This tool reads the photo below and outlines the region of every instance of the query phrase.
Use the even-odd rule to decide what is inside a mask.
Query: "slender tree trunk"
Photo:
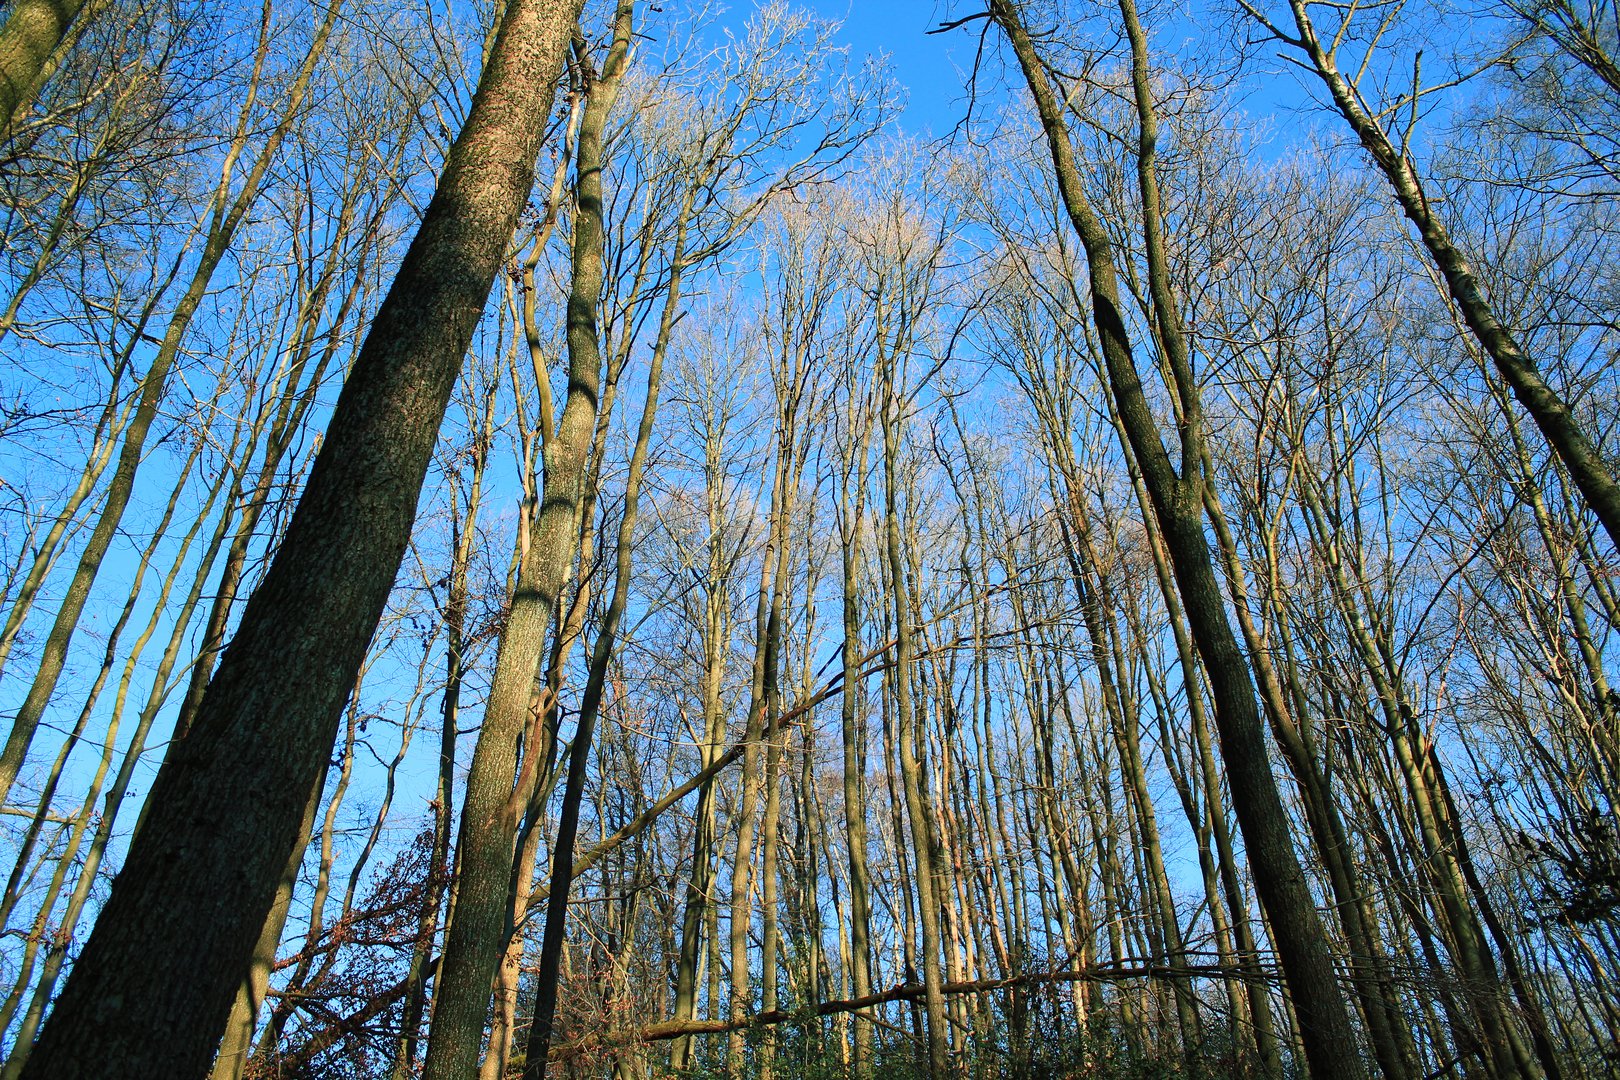
[[[791,461],[783,459],[785,445],[780,438],[773,476],[767,539],[762,556],[755,620],[757,637],[752,672],[739,803],[737,808],[738,838],[732,869],[730,949],[730,1017],[737,1022],[747,1015],[752,1004],[748,940],[752,908],[754,850],[757,840],[754,819],[762,791],[761,758],[764,748],[777,734],[768,726],[768,678],[776,667],[776,653],[781,644],[785,578],[776,568],[786,559]],[[744,1037],[739,1028],[727,1042],[727,1073],[734,1080],[744,1071]]]
[[[1140,747],[1141,719],[1135,698],[1120,688],[1113,672],[1127,670],[1115,614],[1122,609],[1096,550],[1084,495],[1076,491],[1068,496],[1076,541],[1072,546],[1070,561],[1103,697],[1128,794],[1135,802],[1145,865],[1158,920],[1158,934],[1167,963],[1180,967],[1185,961],[1183,941],[1164,864],[1163,850]],[[1198,1017],[1191,989],[1184,980],[1176,979],[1172,986],[1185,1055],[1193,1055],[1200,1041]]]
[[[473,467],[463,511],[452,493],[451,518],[451,564],[442,616],[446,635],[445,680],[440,709],[440,731],[429,867],[404,992],[403,1020],[391,1076],[393,1080],[404,1080],[413,1073],[427,1001],[426,984],[450,873],[456,750],[462,691],[466,675],[468,641],[466,623],[469,594],[469,570],[475,551],[478,520],[483,501],[483,480],[494,430],[495,393],[489,394],[474,442]]]
[[[1397,147],[1353,83],[1338,70],[1334,53],[1338,40],[1324,46],[1302,0],[1289,0],[1297,39],[1261,18],[1262,23],[1279,39],[1302,52],[1329,92],[1332,102],[1385,177],[1405,216],[1413,223],[1466,325],[1545,437],[1616,547],[1620,547],[1620,485],[1601,451],[1586,434],[1568,403],[1546,380],[1537,363],[1498,314],[1467,257],[1455,243],[1425,191],[1414,160],[1405,146]]]
[[[1400,1013],[1400,1005],[1372,908],[1371,898],[1356,867],[1348,834],[1304,712],[1304,694],[1294,693],[1292,709],[1265,642],[1253,620],[1243,566],[1212,483],[1205,492],[1205,504],[1234,599],[1233,608],[1256,672],[1256,681],[1265,713],[1298,785],[1307,820],[1329,879],[1339,920],[1350,948],[1350,971],[1374,1055],[1387,1080],[1402,1080],[1418,1073],[1416,1049]],[[1274,629],[1279,637],[1284,633],[1281,621]]]
[[[240,225],[256,202],[263,180],[300,111],[314,71],[340,10],[340,3],[333,2],[293,83],[281,114],[234,199],[228,195],[235,163],[245,147],[255,92],[243,110],[214,197],[214,211],[199,264],[175,310],[153,362],[142,379],[138,405],[124,432],[124,441],[97,520],[45,640],[40,666],[16,715],[0,757],[0,805],[6,801],[46,707],[57,686],[80,617],[131,496],[148,435],[164,397],[169,376],[183,340]],[[254,92],[261,76],[271,31],[266,10],[254,72]]]
[[[691,207],[690,198],[680,217],[671,259],[672,273],[649,369],[643,411],[632,456],[616,547],[616,572],[612,596],[593,647],[590,674],[581,700],[578,724],[569,757],[568,772],[553,856],[553,866],[536,988],[535,1010],[527,1042],[523,1080],[545,1080],[556,1010],[569,893],[574,877],[574,851],[588,760],[619,624],[628,601],[634,537],[641,481],[649,450],[658,401],[663,360],[667,352],[680,300],[679,276],[684,263],[684,240]],[[627,1],[620,7],[622,31],[627,43],[631,5]]]
[[[778,671],[767,672],[767,728],[776,733],[767,744],[765,770],[765,800],[761,833],[761,1011],[770,1013],[778,1007],[781,933],[780,921],[779,872],[782,767],[785,735],[776,727],[780,711],[780,694],[777,688]],[[762,1032],[757,1072],[761,1080],[774,1080],[776,1041],[774,1031]],[[788,561],[785,550],[779,565],[779,574],[785,574]]]
[[[860,510],[855,510],[856,523],[843,548],[844,586],[842,601],[843,631],[842,654],[845,685],[841,708],[845,839],[848,851],[850,971],[852,995],[859,997],[872,992],[871,947],[870,873],[867,848],[864,727],[860,713],[864,700],[863,688],[851,685],[859,664],[860,646],[859,581],[857,577]],[[857,1015],[854,1020],[853,1060],[856,1077],[867,1076],[871,1068],[873,1047],[871,1024],[865,1016]]]
[[[934,864],[935,847],[930,828],[931,812],[925,790],[925,781],[917,750],[917,727],[911,682],[914,653],[911,606],[907,587],[900,526],[899,432],[903,402],[892,384],[887,389],[883,422],[886,559],[894,608],[895,666],[892,682],[896,710],[895,719],[902,783],[917,869],[915,877],[927,1023],[927,1040],[930,1075],[946,1078],[951,1070],[940,952],[942,947],[938,890],[940,876]],[[886,381],[894,378],[893,366],[898,358],[888,357]]]
[[[1406,785],[1406,797],[1417,828],[1422,862],[1448,931],[1447,937],[1467,988],[1466,998],[1476,1034],[1485,1047],[1491,1069],[1500,1076],[1538,1077],[1543,1065],[1525,1043],[1511,1014],[1504,1010],[1503,987],[1481,923],[1469,900],[1460,860],[1467,855],[1466,841],[1438,801],[1431,781],[1439,766],[1425,754],[1427,768],[1420,764],[1412,733],[1417,720],[1383,626],[1369,624],[1357,599],[1375,607],[1366,592],[1365,567],[1344,565],[1347,558],[1358,561],[1355,552],[1344,552],[1314,480],[1306,478],[1300,486],[1317,547],[1330,573],[1334,598],[1350,630],[1350,637],[1378,700],[1391,748]],[[1351,584],[1352,572],[1363,584]]]
[[[1211,684],[1216,719],[1235,803],[1261,899],[1274,930],[1312,1072],[1321,1080],[1359,1080],[1365,1073],[1312,894],[1292,842],[1290,823],[1270,768],[1268,752],[1247,661],[1230,628],[1203,529],[1200,413],[1175,304],[1164,269],[1153,155],[1153,113],[1139,59],[1134,65],[1140,129],[1138,168],[1157,327],[1181,402],[1182,477],[1176,474],[1143,391],[1123,319],[1111,240],[1085,195],[1062,106],[1017,9],[1007,0],[993,0],[990,12],[1013,46],[1043,124],[1065,208],[1087,254],[1093,315],[1117,407],[1150,493],[1193,636]]]
[[[729,637],[726,609],[730,593],[724,573],[725,562],[718,460],[711,460],[706,473],[711,479],[708,492],[710,529],[703,637],[704,665],[701,687],[704,735],[701,757],[703,768],[709,767],[719,755],[725,736],[725,714],[721,694]],[[716,850],[716,778],[712,778],[700,788],[695,817],[692,872],[688,880],[682,918],[673,1016],[677,1019],[695,1017],[703,923],[706,910],[712,905]],[[672,1043],[671,1069],[678,1072],[691,1065],[692,1039],[687,1035]],[[708,439],[714,459],[718,459],[718,440]]]
[[[110,365],[111,377],[103,408],[96,423],[89,456],[77,484],[33,554],[29,570],[10,605],[0,636],[0,672],[4,671],[18,634],[61,550],[65,538],[82,526],[74,521],[83,504],[89,499],[112,456],[139,399],[125,401],[121,383],[130,368],[131,359],[162,299],[186,260],[183,251],[173,259],[163,284],[154,289],[128,332],[124,345],[117,349]]]
[[[596,422],[602,363],[597,313],[603,275],[604,211],[602,173],[604,129],[627,62],[633,4],[622,0],[614,20],[614,39],[581,118],[576,147],[577,211],[574,224],[572,277],[567,302],[567,336],[570,359],[568,396],[554,436],[543,448],[544,487],[501,639],[482,725],[468,775],[460,831],[456,913],[449,927],[440,972],[424,1075],[429,1080],[462,1080],[475,1071],[489,1008],[492,982],[506,944],[509,884],[522,801],[514,791],[521,737],[527,728],[547,635],[570,561],[577,548],[586,461]],[[526,769],[533,770],[540,757],[531,745]]]
[[[840,711],[842,745],[844,818],[849,868],[849,972],[853,996],[861,997],[873,991],[871,963],[871,887],[867,842],[864,735],[861,712],[865,704],[865,683],[857,678],[861,655],[860,579],[859,574],[866,496],[866,476],[872,411],[859,401],[852,385],[848,409],[855,437],[842,466],[842,513],[840,519],[842,585],[841,600],[842,630],[841,655],[844,686]],[[857,1013],[853,1021],[853,1072],[858,1080],[871,1075],[874,1032],[867,1017]]]
[[[360,298],[366,275],[357,272],[341,300],[317,353],[320,316],[344,266],[342,243],[332,249],[300,309],[292,349],[294,356],[269,424],[266,446],[254,483],[246,496],[209,612],[175,724],[177,739],[189,729],[224,643],[229,616],[241,588],[251,545],[262,515],[267,508],[282,465],[316,399],[344,338],[343,327]],[[338,236],[347,232],[365,187],[378,181],[376,174],[357,168],[334,227]],[[393,199],[381,200],[366,225],[355,262],[362,265],[377,240],[386,210],[393,206]],[[243,494],[239,480],[233,498]],[[391,175],[398,163],[395,159],[388,170]],[[300,378],[309,370],[300,390]]]

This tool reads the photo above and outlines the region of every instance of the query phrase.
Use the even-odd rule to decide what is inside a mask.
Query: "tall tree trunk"
[[[841,609],[843,630],[841,652],[844,686],[840,711],[842,744],[844,813],[848,854],[850,905],[849,934],[851,992],[856,998],[872,993],[870,883],[867,846],[865,790],[865,749],[860,712],[865,705],[864,681],[856,681],[861,655],[860,578],[860,549],[864,515],[868,442],[871,430],[870,411],[852,402],[850,411],[858,413],[861,422],[850,459],[844,464],[843,511],[840,522],[842,581]],[[874,1033],[867,1017],[859,1013],[854,1017],[853,1064],[857,1080],[871,1074]]]
[[[725,712],[721,694],[729,646],[729,588],[726,564],[722,507],[723,491],[719,440],[711,433],[706,442],[705,472],[709,531],[702,634],[704,657],[701,690],[703,725],[702,768],[709,768],[719,756],[725,737]],[[683,904],[673,1016],[677,1019],[695,1019],[703,923],[706,911],[714,902],[717,778],[711,778],[700,787],[695,817],[692,867]],[[691,1036],[674,1041],[671,1051],[671,1070],[681,1071],[691,1063]]]
[[[1488,1068],[1501,1076],[1539,1077],[1544,1067],[1521,1036],[1512,1013],[1505,1008],[1503,986],[1480,920],[1470,902],[1461,862],[1467,858],[1467,842],[1436,796],[1434,780],[1444,780],[1432,755],[1415,747],[1418,718],[1407,693],[1388,631],[1377,614],[1378,606],[1367,590],[1367,572],[1354,549],[1346,551],[1313,478],[1305,477],[1299,486],[1316,547],[1328,570],[1332,596],[1349,629],[1349,636],[1373,688],[1394,755],[1405,783],[1408,806],[1417,828],[1421,862],[1448,932],[1446,936],[1467,988],[1465,999],[1473,1018],[1474,1033],[1485,1049]],[[1549,1048],[1544,1056],[1556,1075],[1557,1066]],[[1374,612],[1371,625],[1363,612],[1363,604]]]
[[[1329,45],[1321,41],[1303,0],[1288,0],[1297,38],[1274,26],[1245,2],[1244,6],[1280,40],[1302,52],[1327,89],[1332,102],[1385,177],[1405,216],[1413,223],[1465,323],[1567,469],[1576,487],[1600,520],[1612,543],[1620,549],[1620,485],[1602,452],[1587,435],[1567,402],[1546,380],[1537,363],[1510,328],[1502,320],[1469,261],[1439,217],[1407,147],[1394,144],[1380,119],[1384,114],[1366,104],[1354,80],[1346,78],[1337,67],[1335,52],[1342,30]]]
[[[1235,803],[1261,900],[1273,927],[1312,1073],[1320,1080],[1358,1080],[1366,1074],[1313,897],[1292,842],[1290,822],[1274,778],[1247,661],[1229,625],[1204,532],[1201,415],[1164,259],[1154,161],[1154,116],[1138,42],[1133,40],[1133,70],[1139,124],[1138,173],[1143,199],[1143,220],[1158,335],[1180,399],[1181,475],[1176,474],[1141,385],[1119,297],[1112,241],[1086,196],[1061,103],[1016,7],[1007,0],[993,0],[989,11],[1013,46],[1045,131],[1064,207],[1086,251],[1092,312],[1117,408],[1150,493],[1194,639],[1211,685],[1216,721]],[[1128,0],[1121,5],[1131,38],[1141,37]]]
[[[616,547],[616,571],[612,596],[592,651],[590,674],[581,699],[578,725],[570,751],[567,777],[556,839],[553,846],[553,866],[536,988],[535,1012],[528,1036],[523,1080],[545,1080],[557,1004],[569,892],[574,878],[574,851],[587,766],[619,624],[627,605],[640,486],[650,446],[663,367],[680,300],[679,276],[684,264],[684,241],[691,208],[691,195],[681,214],[671,259],[671,276],[648,374],[642,415],[632,456]],[[628,42],[630,2],[620,6],[622,29]]]
[[[1373,912],[1371,897],[1356,866],[1348,834],[1304,710],[1304,693],[1294,693],[1291,707],[1268,648],[1253,620],[1244,570],[1212,481],[1206,488],[1204,500],[1234,601],[1232,606],[1255,670],[1257,685],[1267,720],[1297,783],[1306,816],[1333,893],[1336,910],[1350,950],[1350,973],[1375,1057],[1387,1080],[1403,1080],[1417,1074],[1416,1048],[1400,1012],[1400,1003]],[[1280,619],[1274,631],[1279,639],[1286,632]],[[1283,652],[1288,655],[1289,641],[1283,639]],[[1206,461],[1206,473],[1214,472]]]
[[[298,833],[304,807],[333,743],[337,721],[400,566],[429,459],[454,380],[530,190],[564,48],[578,12],[579,0],[510,0],[490,61],[420,226],[347,381],[285,539],[243,615],[181,752],[161,771],[148,798],[151,809],[112,892],[24,1071],[28,1080],[96,1075],[114,1061],[124,1077],[204,1077]]]
[[[621,0],[614,21],[614,38],[581,118],[576,147],[576,199],[570,291],[567,300],[567,338],[570,358],[567,399],[553,438],[543,446],[544,486],[498,650],[495,669],[467,781],[460,831],[456,913],[449,927],[441,965],[424,1074],[427,1080],[462,1080],[476,1069],[495,973],[507,943],[509,886],[520,814],[528,798],[514,790],[523,733],[528,727],[548,631],[577,542],[587,458],[596,422],[602,363],[597,313],[603,277],[604,209],[602,173],[604,129],[627,63],[633,3]],[[525,770],[534,770],[539,756],[531,745]]]
[[[1163,960],[1174,966],[1183,966],[1187,958],[1168,880],[1156,814],[1150,794],[1140,744],[1141,719],[1136,698],[1116,680],[1114,672],[1127,670],[1116,614],[1121,606],[1097,551],[1084,494],[1075,490],[1069,496],[1070,515],[1075,529],[1069,557],[1083,617],[1091,643],[1091,651],[1128,794],[1136,805],[1144,860],[1157,917]],[[1193,1055],[1200,1041],[1196,1004],[1186,979],[1175,979],[1172,986],[1185,1055]]]
[[[427,1002],[426,986],[443,904],[450,880],[455,762],[462,691],[466,675],[468,639],[466,621],[469,598],[469,569],[475,553],[478,519],[483,501],[483,483],[494,426],[495,393],[489,394],[474,440],[473,466],[463,512],[453,491],[451,505],[451,562],[442,616],[446,634],[445,679],[440,708],[440,730],[428,874],[417,918],[417,929],[407,973],[401,1030],[391,1074],[392,1080],[404,1080],[414,1072]]]
[[[915,876],[930,1076],[947,1077],[951,1070],[940,951],[942,947],[938,891],[941,880],[935,865],[935,846],[931,829],[932,812],[928,802],[922,765],[917,748],[917,726],[912,691],[914,639],[900,524],[899,438],[904,402],[895,385],[897,357],[890,354],[885,364],[885,403],[882,417],[886,556],[894,612],[895,666],[892,682],[901,777],[917,869]]]

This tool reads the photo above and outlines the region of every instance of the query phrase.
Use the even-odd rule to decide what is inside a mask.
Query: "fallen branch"
[[[726,1033],[747,1028],[776,1025],[815,1016],[828,1016],[861,1011],[894,1002],[922,999],[925,987],[919,982],[908,982],[859,998],[821,1002],[812,1009],[792,1010],[778,1009],[736,1019],[714,1019],[668,1020],[637,1028],[612,1031],[582,1038],[551,1049],[550,1060],[560,1060],[593,1050],[675,1039],[689,1035]],[[948,982],[941,988],[946,995],[979,994],[1048,984],[1081,982],[1098,983],[1126,981],[1147,978],[1182,978],[1199,977],[1249,979],[1263,982],[1275,980],[1252,968],[1209,965],[1139,964],[1029,973],[999,978]]]

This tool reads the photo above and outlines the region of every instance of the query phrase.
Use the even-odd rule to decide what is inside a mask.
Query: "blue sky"
[[[867,56],[886,56],[896,81],[909,92],[901,126],[908,132],[920,136],[945,137],[964,115],[968,104],[964,78],[971,68],[978,39],[977,24],[942,34],[928,35],[955,11],[970,10],[958,0],[794,0],[794,6],[807,7],[825,18],[843,23],[838,39],[849,47],[852,61]],[[759,6],[758,0],[730,0],[718,17],[720,27],[739,29]]]
[[[958,0],[793,0],[843,24],[839,39],[850,47],[852,60],[869,55],[886,56],[896,81],[907,90],[907,104],[900,124],[910,135],[944,139],[965,118],[969,101],[966,87],[985,24],[977,21],[940,34],[929,34],[944,22],[981,10],[981,4]],[[1277,57],[1280,47],[1264,41],[1250,41],[1248,63],[1234,71],[1234,53],[1253,29],[1236,25],[1207,6],[1171,4],[1145,12],[1156,61],[1169,64],[1176,57],[1216,83],[1241,71],[1242,79],[1233,87],[1235,104],[1256,123],[1315,126],[1320,112],[1316,84]],[[986,63],[979,80],[980,102],[997,99],[1009,91],[1000,35],[991,35],[986,46]],[[731,0],[720,15],[720,25],[740,27],[763,0]],[[1105,7],[1098,12],[1106,22],[1111,12]],[[1396,66],[1410,65],[1404,58]]]
[[[971,69],[978,36],[971,27],[931,36],[927,33],[941,24],[952,5],[940,0],[889,0],[877,3],[833,0],[816,5],[826,15],[844,20],[843,35],[857,54],[887,54],[898,81],[910,91],[903,123],[908,130],[920,135],[945,136],[962,117],[966,109],[965,75]]]

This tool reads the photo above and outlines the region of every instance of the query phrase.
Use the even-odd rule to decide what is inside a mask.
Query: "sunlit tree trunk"
[[[915,884],[925,1000],[929,1068],[934,1077],[948,1076],[951,1070],[940,951],[942,947],[939,890],[941,877],[935,865],[935,844],[931,832],[932,812],[917,746],[918,732],[913,696],[914,635],[901,533],[899,469],[901,414],[906,405],[894,384],[896,357],[888,356],[882,420],[885,552],[892,602],[894,606],[895,669],[892,683],[901,780],[916,865]]]
[[[1333,105],[1385,177],[1403,213],[1411,221],[1468,328],[1536,424],[1616,546],[1620,548],[1620,484],[1600,448],[1591,439],[1562,395],[1547,382],[1539,367],[1486,292],[1472,264],[1450,234],[1423,182],[1405,138],[1398,144],[1387,132],[1384,119],[1391,111],[1368,104],[1359,87],[1359,79],[1348,78],[1338,69],[1336,52],[1356,9],[1342,11],[1343,28],[1324,44],[1309,13],[1307,0],[1289,0],[1293,34],[1275,25],[1245,0],[1242,5],[1277,39],[1301,53],[1326,88]],[[1415,102],[1395,103],[1395,109],[1414,108]]]
[[[569,563],[576,551],[587,456],[596,424],[602,369],[597,310],[603,277],[604,224],[603,133],[627,63],[633,5],[625,0],[615,15],[613,40],[585,107],[576,140],[576,194],[571,281],[567,300],[568,394],[554,437],[543,446],[544,484],[500,642],[483,722],[469,771],[460,830],[456,911],[448,930],[437,986],[424,1075],[430,1080],[459,1080],[475,1071],[497,966],[506,947],[509,883],[522,804],[514,791],[523,732],[529,728],[533,697],[547,637]],[[537,767],[532,745],[525,769]]]
[[[8,137],[18,115],[32,104],[56,63],[60,51],[70,43],[75,19],[86,22],[94,18],[107,4],[107,0],[14,0],[0,30],[0,142]]]
[[[871,889],[867,839],[866,800],[866,751],[862,713],[866,705],[865,684],[855,678],[861,659],[860,571],[866,500],[869,444],[873,414],[852,377],[846,383],[847,440],[840,465],[839,523],[841,580],[841,662],[845,688],[840,701],[843,800],[849,877],[849,972],[852,994],[860,998],[872,992]],[[870,1020],[858,1013],[853,1020],[853,1069],[858,1079],[870,1075],[873,1041]]]
[[[564,942],[568,896],[574,877],[574,848],[588,759],[619,625],[628,600],[640,486],[650,446],[660,390],[662,369],[680,301],[679,275],[684,265],[686,228],[691,203],[687,204],[680,217],[671,257],[671,276],[648,372],[643,409],[630,464],[615,552],[615,577],[612,595],[593,646],[589,677],[580,703],[580,716],[568,761],[567,778],[553,852],[553,866],[537,981],[534,1014],[527,1042],[524,1080],[544,1080],[553,1033]],[[615,32],[629,35],[629,3],[623,4]]]

